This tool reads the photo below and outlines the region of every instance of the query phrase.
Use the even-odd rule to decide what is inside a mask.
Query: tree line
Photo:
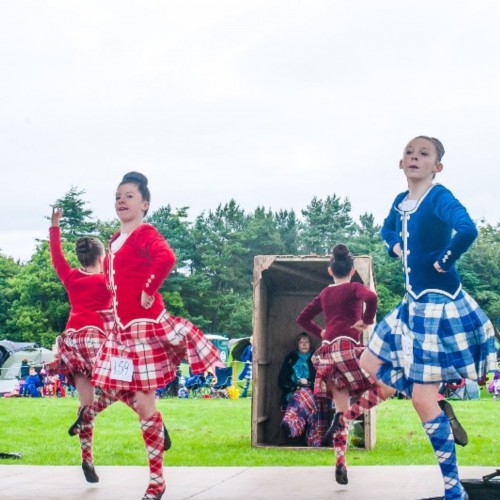
[[[377,315],[380,319],[400,301],[404,293],[401,266],[399,261],[388,256],[380,236],[380,229],[372,214],[365,213],[355,221],[350,202],[333,194],[323,199],[315,198],[298,214],[292,210],[272,211],[259,206],[252,212],[245,212],[233,198],[212,211],[202,212],[193,220],[189,219],[189,207],[173,208],[168,203],[150,214],[147,219],[162,233],[176,253],[177,261],[175,268],[160,290],[170,313],[188,318],[207,333],[220,333],[236,339],[251,335],[252,325],[253,260],[255,255],[329,255],[333,246],[340,242],[347,243],[354,255],[371,255],[379,303]],[[48,348],[52,347],[56,336],[64,330],[69,311],[67,296],[51,265],[48,241],[39,239],[30,261],[22,263],[0,253],[0,339],[37,343]],[[464,287],[476,300],[494,322],[500,315],[500,225],[493,226],[481,220],[478,224],[479,236],[472,248],[460,260],[458,265]],[[85,191],[73,187],[56,203],[64,209],[61,225],[64,252],[71,265],[77,267],[78,263],[74,249],[74,240],[83,235],[94,235],[106,243],[119,226],[117,220],[97,220],[84,199]]]

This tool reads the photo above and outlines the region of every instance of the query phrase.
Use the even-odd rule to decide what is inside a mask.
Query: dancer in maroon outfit
[[[322,338],[322,344],[313,356],[313,363],[316,369],[315,394],[324,392],[322,388],[326,386],[328,393],[335,403],[336,411],[332,424],[324,436],[323,444],[330,444],[332,437],[336,458],[336,468],[335,473],[337,482],[344,485],[348,482],[345,458],[349,428],[348,422],[343,421],[340,425],[339,421],[346,413],[351,420],[379,402],[379,390],[374,381],[359,365],[359,358],[364,348],[360,344],[360,336],[363,330],[374,321],[377,305],[377,295],[366,286],[357,282],[350,282],[355,272],[354,260],[346,245],[340,243],[334,247],[328,270],[335,282],[327,287],[305,307],[298,317],[297,322],[303,329],[316,336]],[[322,312],[326,326],[323,330],[313,319]],[[349,407],[351,396],[359,398]]]

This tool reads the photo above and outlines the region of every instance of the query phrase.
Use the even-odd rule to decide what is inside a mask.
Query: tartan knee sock
[[[94,420],[95,414],[92,408],[86,407],[83,413],[82,417],[82,421],[77,431],[79,438],[81,451],[82,461],[85,461],[91,463],[93,462],[92,451]]]
[[[150,475],[149,484],[146,492],[145,499],[149,495],[153,496],[165,490],[165,482],[163,474],[164,435],[161,413],[157,411],[148,420],[140,420],[141,429],[148,456]]]
[[[117,401],[118,399],[116,395],[116,391],[110,390],[102,390],[99,395],[95,398],[94,402],[91,408],[94,413],[94,418],[98,414],[103,411]]]
[[[336,461],[336,466],[342,466],[346,467],[346,459],[345,459],[347,447],[347,443],[349,431],[349,427],[345,426],[337,431],[334,436],[333,441],[333,445]]]
[[[128,406],[135,412],[136,412],[136,398],[135,400],[134,392],[123,390],[119,390],[121,391],[117,391],[116,395],[119,400]]]
[[[128,406],[136,413],[136,400],[133,392],[124,390],[118,390],[120,391],[112,390],[103,390],[100,394],[95,400],[92,406],[92,410],[95,416],[119,400],[126,404]]]
[[[124,390],[103,390],[100,394],[95,400],[92,406],[92,411],[94,412],[94,416],[101,412],[111,405],[119,400],[121,401],[131,408],[136,413],[136,400],[133,392]]]
[[[342,419],[346,425],[350,422],[354,420],[362,414],[360,413],[366,412],[370,409],[376,406],[385,400],[385,399],[382,395],[380,388],[378,386],[374,386],[361,394],[358,398],[342,415]]]
[[[91,407],[86,407],[82,417],[82,421],[77,431],[79,437],[81,450],[82,460],[91,463],[93,462],[92,451],[93,435],[95,416],[101,412],[112,404],[118,400],[114,392],[115,391],[102,391],[94,401]]]
[[[82,461],[85,461],[91,463],[93,462],[92,452],[93,432],[94,426],[94,422],[93,421],[82,424],[78,432],[81,450]]]
[[[455,446],[453,435],[449,421],[444,412],[441,412],[436,418],[427,422],[423,422],[422,425],[430,440],[436,456],[443,478],[445,490],[445,494],[444,498],[447,500],[459,500],[466,497],[464,489],[459,480]]]
[[[125,390],[116,391],[116,395],[119,400],[128,406],[137,414],[137,401],[134,392],[129,391]],[[164,450],[166,451],[170,449],[172,444],[168,431],[164,423],[162,423],[163,427],[164,439]]]

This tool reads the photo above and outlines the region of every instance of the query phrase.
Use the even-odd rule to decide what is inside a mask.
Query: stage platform
[[[343,487],[334,481],[334,467],[165,467],[167,490],[162,500],[323,500],[412,500],[443,495],[443,488],[438,466],[353,466],[348,469],[349,484]],[[8,500],[141,500],[148,482],[148,467],[104,466],[95,468],[101,481],[94,485],[86,482],[80,467],[72,466],[26,466],[13,462],[8,464],[3,460],[0,464],[0,499]],[[494,467],[460,467],[461,479],[478,478],[495,471]]]

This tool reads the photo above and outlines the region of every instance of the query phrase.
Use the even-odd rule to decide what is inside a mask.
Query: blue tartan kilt
[[[456,381],[465,378],[481,382],[489,372],[494,371],[497,365],[493,325],[472,297],[462,290],[455,300],[438,293],[429,293],[417,300],[406,294],[401,303],[376,326],[368,344],[368,349],[384,362],[377,376],[384,382],[398,389],[404,388],[406,383],[435,383]],[[398,387],[394,380],[402,376],[406,382]]]

